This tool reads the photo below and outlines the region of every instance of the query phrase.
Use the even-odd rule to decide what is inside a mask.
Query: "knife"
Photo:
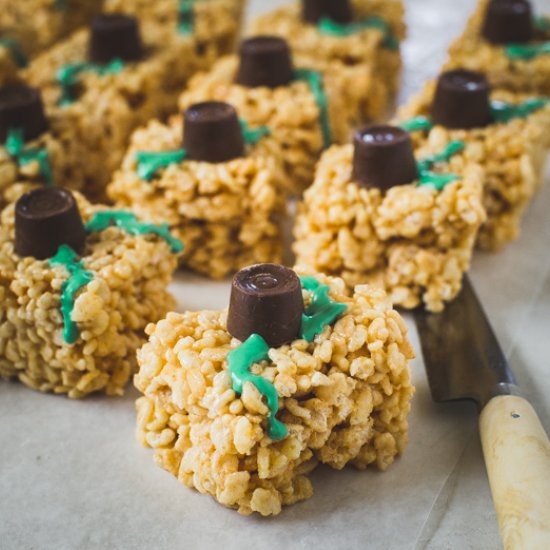
[[[468,278],[466,276],[460,295],[441,313],[435,315],[418,308],[414,313],[432,397],[435,402],[471,399],[478,405],[480,413],[479,426],[483,452],[502,539],[506,550],[550,549],[550,441],[534,409],[521,394],[506,359]]]

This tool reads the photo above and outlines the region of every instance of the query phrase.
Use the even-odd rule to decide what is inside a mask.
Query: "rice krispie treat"
[[[18,44],[14,39],[6,38],[0,38],[0,86],[15,83],[20,80],[19,73],[20,69],[26,67],[28,63],[27,57]]]
[[[382,290],[363,285],[348,294],[343,280],[319,275],[298,277],[294,271],[278,265],[264,264],[243,269],[234,279],[229,310],[170,313],[165,320],[146,328],[151,340],[138,352],[139,369],[134,385],[145,395],[137,401],[138,437],[141,443],[154,449],[155,462],[176,477],[182,483],[216,499],[221,504],[245,514],[277,515],[283,507],[311,497],[314,492],[308,475],[321,463],[339,470],[350,464],[362,470],[371,464],[384,471],[404,450],[408,441],[407,417],[413,392],[408,363],[414,356],[405,324]]]
[[[535,17],[529,0],[481,0],[477,10],[471,18],[463,35],[452,44],[449,51],[449,61],[446,65],[446,69],[463,68],[485,73],[493,86],[517,92],[533,93],[550,96],[550,20],[543,16]]]
[[[74,30],[88,22],[92,17],[100,12],[103,0],[0,0],[0,43],[5,39],[12,41],[13,45],[27,56],[33,56],[54,44],[65,37]]]
[[[340,143],[348,141],[351,131],[351,113],[349,109],[349,89],[333,75],[327,75],[304,66],[294,67],[287,41],[281,38],[270,36],[257,36],[244,41],[241,45],[239,56],[234,55],[223,58],[216,63],[210,71],[198,74],[191,79],[188,87],[180,98],[179,105],[182,110],[199,101],[225,101],[235,106],[252,128],[268,126],[271,134],[281,147],[283,164],[287,175],[288,191],[298,195],[312,182],[315,164],[323,149],[331,145],[333,141]]]
[[[95,17],[90,28],[83,29],[34,60],[24,74],[26,81],[42,90],[47,111],[54,116],[64,117],[72,128],[74,138],[80,141],[87,152],[80,160],[85,177],[85,192],[94,198],[101,195],[114,170],[120,165],[132,131],[150,119],[167,115],[176,109],[178,95],[189,76],[202,66],[208,56],[197,52],[192,40],[165,32],[158,26],[142,24],[141,29],[136,18],[119,14],[109,14]]]
[[[11,84],[0,87],[0,207],[15,200],[26,191],[41,186],[57,185],[74,189],[80,189],[84,180],[81,160],[86,151],[65,118],[55,115],[48,117],[45,112],[39,90],[22,84]]]
[[[280,261],[282,256],[282,240],[280,223],[285,211],[285,195],[279,191],[284,185],[284,175],[279,163],[280,151],[273,139],[269,137],[269,128],[250,129],[245,120],[239,121],[235,109],[227,103],[205,102],[191,106],[182,117],[174,117],[167,126],[155,121],[133,135],[130,147],[123,164],[108,187],[108,194],[118,205],[129,208],[142,217],[156,221],[166,221],[175,235],[185,240],[186,246],[181,262],[189,268],[214,278],[220,278],[250,263]]]
[[[439,311],[459,292],[464,273],[468,270],[477,233],[486,216],[482,206],[482,169],[474,163],[467,164],[457,156],[464,146],[462,141],[453,141],[441,150],[423,151],[423,156],[414,157],[411,138],[404,130],[389,126],[370,126],[356,133],[353,145],[335,146],[324,154],[318,166],[314,183],[305,193],[296,218],[294,251],[299,265],[306,265],[317,271],[342,277],[349,286],[366,283],[378,285],[386,290],[395,305],[413,309],[423,302],[430,311]]]
[[[499,90],[491,91],[486,79],[482,74],[460,69],[443,73],[437,83],[429,82],[422,91],[400,110],[399,119],[406,129],[411,130],[416,147],[441,147],[453,140],[464,141],[465,147],[458,160],[467,164],[473,162],[478,163],[484,167],[484,205],[488,217],[479,234],[479,246],[485,249],[497,250],[518,236],[524,211],[542,182],[542,171],[549,144],[550,118],[550,106],[548,99]]]
[[[195,39],[197,47],[210,49],[213,55],[218,56],[231,53],[234,49],[239,35],[247,1],[242,0],[106,0],[104,8],[106,12],[125,12],[135,15],[144,21],[155,23],[162,27],[166,33],[169,28],[183,36],[191,36]]]
[[[80,196],[59,188],[41,188],[23,195],[16,204],[9,205],[2,213],[0,229],[0,378],[19,380],[33,389],[79,398],[93,392],[102,391],[109,395],[121,395],[136,364],[135,351],[143,343],[144,329],[148,324],[161,318],[175,305],[167,289],[183,245],[170,234],[167,226],[141,222],[131,212],[110,210],[102,206],[93,206]]]
[[[383,117],[398,87],[401,65],[399,42],[405,35],[403,0],[303,0],[277,9],[256,19],[252,26],[252,33],[277,35],[286,39],[292,48],[296,64],[320,71],[325,75],[343,83],[346,90],[346,102],[354,116],[353,125],[379,119]]]

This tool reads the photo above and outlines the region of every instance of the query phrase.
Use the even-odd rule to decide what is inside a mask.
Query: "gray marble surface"
[[[77,403],[63,398],[37,394],[17,384],[0,383],[0,550],[129,549],[302,549],[497,549],[501,547],[478,437],[476,412],[470,404],[435,405],[430,400],[421,357],[412,364],[417,393],[411,417],[411,443],[405,454],[387,473],[319,470],[313,476],[315,492],[313,499],[287,509],[275,519],[245,518],[216,504],[213,500],[179,485],[170,475],[153,465],[151,450],[142,449],[135,441],[133,404],[137,393],[131,388],[123,399],[93,398]],[[550,187],[546,187],[533,203],[526,220],[522,239],[498,255],[476,255],[472,278],[520,382],[535,405],[547,430],[550,426],[550,359],[550,256],[548,252]],[[425,79],[436,74],[449,40],[459,32],[474,0],[408,0],[409,38],[404,45],[405,71],[402,98],[417,90]],[[214,283],[188,275],[179,275],[173,286],[181,308],[198,309],[225,307],[229,292],[229,283]],[[266,10],[282,2],[260,0],[252,1],[252,11]],[[537,3],[550,13],[550,0]],[[417,348],[417,336],[409,318],[412,338]]]

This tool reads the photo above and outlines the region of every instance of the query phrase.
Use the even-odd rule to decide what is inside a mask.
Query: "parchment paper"
[[[81,402],[36,393],[16,383],[0,383],[0,550],[127,549],[298,549],[496,549],[501,547],[478,438],[476,410],[469,404],[434,405],[431,401],[421,358],[412,364],[417,391],[411,417],[411,443],[404,456],[385,473],[348,471],[337,472],[323,467],[313,475],[315,494],[313,499],[289,508],[273,519],[246,518],[185,487],[153,463],[151,451],[140,447],[134,439],[134,402],[137,392],[130,387],[124,399],[93,397]],[[532,204],[521,239],[498,255],[476,255],[472,278],[521,385],[532,400],[548,430],[550,418],[550,258],[550,187],[546,187]],[[405,73],[403,98],[417,90],[425,79],[436,74],[449,40],[460,32],[474,0],[408,0],[409,38],[405,44]],[[178,275],[173,287],[181,309],[225,308],[229,294],[229,283],[213,283],[191,275]],[[281,2],[258,0],[252,2],[254,12],[269,9]],[[537,3],[540,8],[550,13],[550,0]],[[418,349],[415,329],[408,318],[414,343]]]

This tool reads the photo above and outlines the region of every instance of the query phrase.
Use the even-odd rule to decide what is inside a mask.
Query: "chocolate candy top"
[[[490,104],[490,88],[486,77],[481,73],[459,69],[442,73],[439,78],[431,109],[432,118],[435,123],[453,129],[467,129],[483,127],[491,123],[492,119]]]
[[[277,347],[291,342],[297,338],[299,334],[304,306],[300,280],[294,271],[281,265],[275,264],[259,264],[244,269],[238,272],[233,279],[227,323],[227,329],[232,336],[243,342],[254,333],[261,335],[270,347]]]
[[[411,183],[419,176],[410,136],[406,131],[400,128],[386,125],[372,125],[356,132],[354,140],[353,172],[352,177],[354,181],[367,187],[372,187],[386,190],[394,186]]]
[[[66,244],[78,253],[82,251],[85,245],[86,233],[76,202],[72,194],[64,189],[51,187],[38,189],[25,194],[17,201],[15,209],[15,252],[21,257],[31,256],[41,260],[53,257],[56,253],[60,245]]]
[[[23,84],[14,84],[0,87],[0,140],[5,141],[9,130],[12,129],[22,129],[24,140],[27,141],[32,140],[48,130],[48,123],[45,113],[40,91],[36,89]]]
[[[531,41],[534,36],[533,14],[530,2],[526,0],[491,0],[488,5],[482,28],[482,34],[487,41],[496,44],[523,43]]]
[[[273,36],[256,36],[242,42],[240,48],[240,65],[235,80],[239,84],[249,87],[256,87],[265,86],[271,88],[286,85],[294,79],[294,72],[289,45],[284,39]]]
[[[350,0],[302,0],[302,19],[309,23],[316,24],[321,19],[325,17],[341,24],[346,24],[351,22],[353,18],[353,13]]]
[[[137,61],[143,58],[144,50],[140,34],[138,20],[134,17],[126,15],[113,13],[114,14],[102,14],[97,16],[92,20],[89,47],[89,57],[92,62],[100,64],[106,64],[117,58],[123,61]]]
[[[184,133],[183,146],[187,153],[190,160],[200,161],[212,163],[220,163],[244,156],[245,152],[244,140],[236,111],[231,105],[221,102],[210,101],[196,104],[188,108],[184,114]]]

